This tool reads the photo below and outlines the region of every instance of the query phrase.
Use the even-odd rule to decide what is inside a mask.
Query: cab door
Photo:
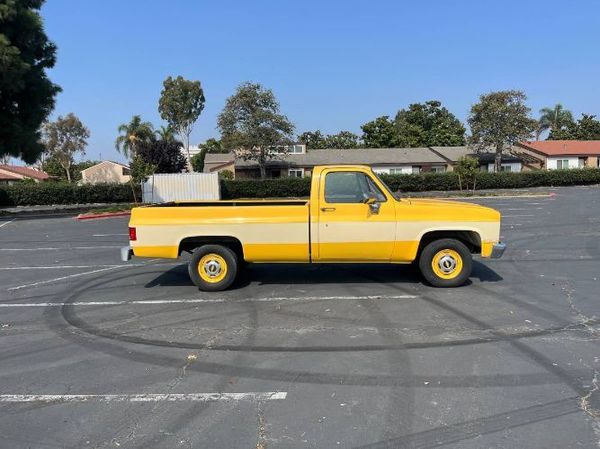
[[[319,188],[318,229],[318,255],[312,259],[318,261],[362,261],[383,262],[390,261],[396,237],[396,221],[394,200],[388,197],[367,172],[355,169],[341,169],[323,170]]]

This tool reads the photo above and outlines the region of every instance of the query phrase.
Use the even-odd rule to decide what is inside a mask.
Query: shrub
[[[19,183],[9,186],[0,187],[0,206],[52,205],[59,204],[111,203],[132,202],[134,198],[130,184],[115,184],[81,185],[62,183],[48,183],[32,184]]]
[[[249,180],[221,180],[221,197],[224,199],[247,198],[266,198],[289,197],[308,197],[310,193],[310,178],[277,178],[279,179]]]
[[[600,169],[583,168],[585,169],[553,170],[541,170],[517,173],[505,172],[496,173],[478,172],[475,177],[477,189],[502,189],[594,184],[600,183]],[[278,179],[256,180],[221,180],[221,193],[223,199],[248,198],[307,197],[310,193],[310,178],[279,178]],[[412,192],[460,190],[459,178],[455,172],[439,173],[427,173],[400,175],[380,175],[381,179],[388,185],[393,192]]]
[[[228,170],[222,170],[218,172],[219,179],[228,180],[233,180],[234,178],[234,174],[232,171]]]

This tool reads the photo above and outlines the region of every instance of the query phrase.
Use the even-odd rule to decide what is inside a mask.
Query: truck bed
[[[176,258],[189,241],[199,242],[204,238],[213,239],[223,237],[232,241],[243,242],[244,260],[251,262],[275,261],[288,262],[309,262],[309,200],[289,200],[242,200],[207,202],[189,202],[171,203],[133,208],[129,226],[136,228],[137,240],[131,242],[134,255],[144,257]],[[148,242],[152,242],[152,246],[146,246]],[[147,242],[141,245],[137,242]]]

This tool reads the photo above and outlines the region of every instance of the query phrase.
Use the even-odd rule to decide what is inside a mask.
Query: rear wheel
[[[220,245],[205,245],[194,250],[188,266],[189,275],[194,284],[204,291],[221,291],[227,289],[234,281],[236,277],[238,269],[238,258],[234,251],[227,247]]]
[[[419,260],[419,268],[426,281],[433,286],[438,287],[456,287],[464,284],[470,276],[472,269],[472,257],[470,252],[466,245],[458,240],[447,238],[433,241],[425,246],[420,255]]]

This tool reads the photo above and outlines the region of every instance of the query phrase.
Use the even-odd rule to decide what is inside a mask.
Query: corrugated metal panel
[[[147,182],[143,183],[143,203],[159,203],[175,201],[192,201],[205,200],[212,201],[220,199],[220,192],[218,174],[214,173],[207,174],[203,173],[181,173],[177,174],[158,174],[150,176]]]

